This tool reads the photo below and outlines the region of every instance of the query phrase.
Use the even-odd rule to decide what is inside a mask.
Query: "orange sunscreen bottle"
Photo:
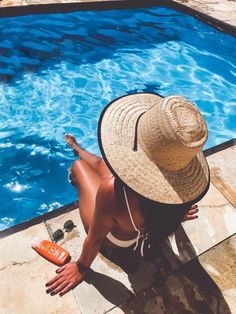
[[[31,245],[34,250],[43,257],[49,261],[59,266],[61,266],[70,261],[71,257],[68,251],[67,251],[55,243],[52,242],[48,240],[39,239],[35,239],[32,243]]]

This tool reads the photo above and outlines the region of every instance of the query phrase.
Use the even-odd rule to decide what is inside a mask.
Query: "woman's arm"
[[[84,242],[81,254],[78,260],[87,267],[90,267],[98,252],[108,232],[111,231],[115,214],[114,188],[114,181],[109,179],[102,183],[98,190],[96,198],[96,204],[94,214],[91,225],[89,228],[88,234]]]
[[[84,242],[81,254],[78,260],[83,265],[89,268],[97,255],[103,241],[107,234],[112,228],[114,214],[114,203],[113,186],[111,186],[111,183],[104,182],[101,185],[97,193],[95,209],[93,220],[91,225],[87,236]],[[57,275],[46,284],[47,289],[45,293],[49,293],[52,295],[58,294],[63,295],[83,281],[83,280],[87,271],[83,271],[83,267],[79,268],[75,262],[71,262],[63,266],[56,270]]]

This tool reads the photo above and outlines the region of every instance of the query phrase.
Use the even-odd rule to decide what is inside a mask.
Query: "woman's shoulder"
[[[117,212],[117,210],[119,210],[121,199],[122,201],[122,192],[121,194],[122,185],[120,181],[116,178],[114,176],[110,176],[110,177],[105,178],[100,185],[100,186],[97,193],[96,202],[97,202],[105,208],[106,208],[110,211],[112,210],[113,213]]]

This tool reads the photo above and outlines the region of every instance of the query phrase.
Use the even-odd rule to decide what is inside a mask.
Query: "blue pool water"
[[[215,30],[189,16],[164,8],[152,8],[148,9],[116,10],[98,12],[78,12],[63,14],[29,16],[0,19],[0,142],[0,193],[1,197],[0,210],[0,229],[5,228],[74,201],[78,196],[67,180],[67,170],[75,158],[64,142],[64,133],[72,133],[86,149],[99,154],[96,132],[98,117],[103,107],[111,100],[124,94],[139,91],[157,92],[162,95],[179,94],[187,97],[197,104],[207,120],[209,131],[209,138],[206,148],[235,137],[236,131],[235,117],[236,113],[236,39]]]

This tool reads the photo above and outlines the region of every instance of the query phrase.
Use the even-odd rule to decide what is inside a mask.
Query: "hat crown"
[[[172,123],[176,122],[173,128],[182,140],[187,144],[194,145],[198,145],[199,140],[201,141],[202,137],[204,137],[204,132],[203,121],[202,117],[197,114],[196,113],[196,109],[194,110],[189,106],[176,105],[172,107],[173,112],[173,116],[176,120],[173,119],[168,122]]]
[[[156,104],[143,114],[138,125],[138,141],[145,152],[150,159],[161,167],[171,171],[177,171],[186,167],[201,149],[206,141],[207,139],[207,127],[204,119],[198,109],[189,101],[183,97],[179,96],[165,97],[161,104]]]

